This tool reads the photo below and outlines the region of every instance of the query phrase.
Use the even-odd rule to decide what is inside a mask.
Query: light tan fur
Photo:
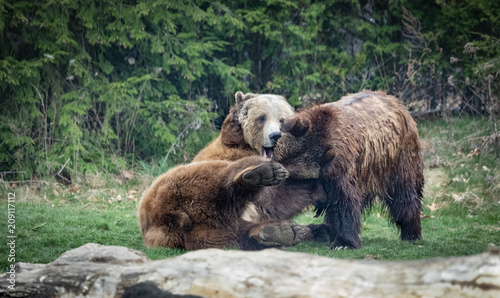
[[[249,222],[258,222],[260,218],[259,214],[254,203],[249,203],[246,208],[241,218],[243,220]]]
[[[227,160],[231,161],[240,159],[244,157],[256,155],[256,151],[249,147],[231,147],[226,145],[223,141],[221,135],[215,139],[210,144],[197,154],[193,160],[193,162],[203,161],[210,160]]]
[[[250,145],[255,150],[260,154],[262,146],[269,147],[273,147],[272,141],[269,139],[269,135],[274,132],[279,132],[281,123],[287,118],[295,114],[293,109],[286,101],[284,97],[275,95],[263,94],[245,101],[238,115],[238,120],[243,128],[243,132],[246,143]],[[265,121],[260,121],[262,117]]]

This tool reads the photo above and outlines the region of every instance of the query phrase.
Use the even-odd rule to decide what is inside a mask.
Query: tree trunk
[[[483,254],[465,257],[400,262],[364,261],[341,260],[300,253],[294,253],[272,249],[256,252],[230,251],[211,249],[190,252],[177,257],[152,262],[140,252],[122,247],[87,244],[64,254],[52,263],[46,265],[18,263],[15,274],[9,273],[0,276],[1,282],[0,297],[73,297],[77,296],[98,297],[174,297],[198,295],[208,297],[403,297],[419,296],[426,297],[500,297],[500,248],[496,247]],[[11,284],[11,276],[15,279],[15,291],[8,289]]]

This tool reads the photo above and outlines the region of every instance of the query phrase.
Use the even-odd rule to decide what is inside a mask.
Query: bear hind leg
[[[400,230],[402,240],[411,241],[421,239],[421,222],[420,218],[421,206],[422,188],[421,184],[413,182],[415,183],[396,183],[384,198],[383,200],[389,210],[393,222],[397,225]]]
[[[308,241],[312,240],[312,233],[307,226],[301,226],[290,220],[286,220],[282,221],[274,222],[264,224],[260,229],[250,234],[252,236],[261,244],[266,247],[283,246],[287,247],[295,245],[303,241]]]
[[[236,233],[232,233],[223,229],[201,225],[196,226],[190,231],[184,235],[185,241],[185,249],[190,250],[194,250],[212,248],[216,248],[220,249],[225,248],[238,247],[237,237]]]
[[[168,233],[165,231],[165,227],[160,227],[154,226],[149,229],[143,233],[143,240],[146,247],[157,247],[180,248],[184,248],[182,237],[176,233]]]

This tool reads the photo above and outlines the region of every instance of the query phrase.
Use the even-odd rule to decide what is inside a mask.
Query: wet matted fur
[[[377,195],[387,207],[392,219],[401,230],[401,239],[406,240],[415,240],[421,238],[420,218],[422,190],[424,184],[423,165],[417,127],[406,108],[394,97],[382,92],[365,91],[346,96],[337,102],[317,106],[303,111],[297,114],[282,125],[283,135],[275,149],[275,160],[281,163],[289,170],[291,179],[319,179],[327,195],[327,202],[317,204],[318,213],[325,213],[325,224],[329,230],[332,248],[343,247],[358,248],[362,245],[359,236],[361,228],[361,215],[364,208],[371,205]]]

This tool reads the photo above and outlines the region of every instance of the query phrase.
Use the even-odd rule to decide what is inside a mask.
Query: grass
[[[400,241],[395,227],[389,223],[386,213],[377,206],[363,218],[362,233],[363,248],[356,250],[331,251],[326,243],[302,243],[286,250],[347,259],[405,260],[478,254],[486,250],[489,244],[500,245],[500,160],[496,155],[495,149],[488,141],[492,126],[487,118],[461,118],[418,123],[423,147],[426,183],[423,202],[422,227],[423,240],[412,243]],[[136,171],[133,180],[121,181],[118,176],[98,174],[89,175],[77,186],[64,186],[49,177],[39,183],[13,189],[6,183],[0,183],[0,214],[2,221],[7,222],[7,194],[16,192],[16,262],[49,263],[64,252],[90,242],[108,245],[126,246],[143,252],[154,260],[185,254],[185,250],[160,248],[150,249],[143,246],[136,213],[138,200],[143,191],[152,183],[159,169],[143,164]],[[3,256],[0,260],[0,269],[5,270],[9,264],[7,257],[7,228],[4,224],[4,236],[0,249]],[[314,219],[312,211],[307,211],[294,219],[301,224],[320,223],[322,218]]]

